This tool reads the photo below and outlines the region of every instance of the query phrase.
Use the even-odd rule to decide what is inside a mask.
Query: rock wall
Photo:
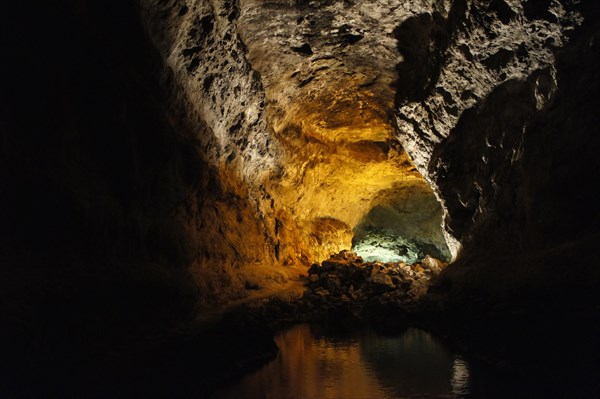
[[[406,11],[390,2],[381,1],[367,9],[357,2],[276,2],[240,1],[239,34],[248,49],[248,60],[260,75],[265,90],[267,119],[273,128],[273,139],[281,142],[283,173],[270,181],[268,186],[278,206],[278,217],[294,221],[300,231],[306,231],[315,239],[300,248],[294,244],[303,239],[297,234],[283,242],[288,260],[321,261],[341,249],[350,249],[352,234],[347,233],[344,239],[336,242],[320,235],[320,229],[314,229],[315,222],[324,218],[339,220],[348,232],[355,229],[375,206],[408,200],[411,192],[421,192],[434,197],[412,165],[406,153],[394,138],[393,113],[395,68],[391,60],[397,61],[401,58],[395,47],[392,22]]]
[[[400,52],[407,55],[406,60],[398,65],[399,81],[397,118],[401,141],[413,158],[417,166],[434,185],[447,210],[446,230],[463,244],[468,241],[470,228],[477,224],[481,215],[500,211],[496,203],[503,196],[507,196],[507,176],[522,155],[525,125],[532,116],[550,104],[557,88],[555,52],[568,42],[568,34],[581,24],[582,14],[569,2],[555,2],[455,1],[447,13],[424,14],[410,18],[401,24],[396,31]],[[412,79],[412,86],[404,87],[402,79]],[[498,219],[508,219],[507,215],[498,215]]]
[[[6,63],[0,98],[3,105],[0,115],[0,216],[2,223],[0,230],[0,312],[3,322],[3,341],[13,347],[0,348],[7,358],[27,359],[29,353],[39,359],[65,351],[65,356],[73,355],[91,342],[101,352],[104,344],[118,346],[123,340],[165,329],[192,316],[197,309],[218,306],[246,295],[246,287],[279,286],[288,278],[280,271],[267,268],[274,256],[272,243],[246,187],[224,169],[220,171],[202,149],[203,142],[173,123],[173,115],[167,112],[165,85],[159,85],[165,63],[147,39],[134,3],[103,5],[85,1],[69,0],[59,5],[47,4],[28,11],[24,4],[12,4],[2,16],[2,45],[13,60]],[[241,265],[257,266],[256,261],[267,264],[245,272]]]
[[[287,277],[280,271],[267,268],[274,252],[254,202],[247,201],[249,188],[216,162],[202,146],[209,142],[187,133],[174,113],[167,112],[167,84],[160,84],[165,62],[146,38],[135,2],[100,2],[81,0],[38,3],[15,2],[5,5],[0,16],[0,41],[8,59],[3,63],[0,96],[0,352],[0,390],[3,396],[25,397],[108,396],[138,389],[136,381],[144,381],[140,391],[155,395],[152,386],[173,394],[174,374],[197,385],[197,374],[210,375],[211,384],[229,370],[248,367],[248,358],[262,359],[274,350],[270,337],[235,328],[228,330],[231,339],[217,334],[180,347],[175,336],[198,314],[256,291],[258,281],[266,290],[280,287]],[[174,345],[163,352],[164,341]],[[205,360],[213,355],[215,362]]]
[[[10,57],[3,67],[0,121],[0,276],[1,354],[7,360],[0,371],[2,388],[23,382],[12,377],[27,375],[35,368],[43,369],[48,376],[70,362],[80,364],[129,340],[160,331],[190,317],[199,296],[187,267],[195,257],[196,245],[186,213],[189,194],[209,195],[197,187],[214,172],[194,150],[194,145],[176,133],[164,114],[155,72],[161,62],[146,41],[132,4],[98,5],[77,0],[35,5],[12,3],[1,13],[2,47]],[[26,387],[40,382],[27,378]]]
[[[536,122],[553,111],[563,86],[571,84],[558,65],[587,21],[593,18],[593,7],[574,1],[516,1],[500,0],[395,2],[379,0],[366,5],[352,1],[225,1],[141,0],[146,29],[164,61],[163,85],[168,89],[173,119],[197,145],[208,163],[219,172],[219,184],[242,200],[249,214],[229,231],[232,248],[244,247],[243,238],[234,230],[265,244],[255,257],[265,264],[307,264],[349,247],[353,229],[368,219],[369,211],[382,204],[381,197],[388,193],[385,204],[406,202],[403,194],[428,183],[442,208],[445,242],[453,256],[467,254],[512,251],[552,245],[568,238],[568,226],[551,240],[545,235],[554,215],[570,215],[561,199],[548,201],[545,195],[555,185],[541,169],[561,151],[561,133],[542,133]],[[245,270],[255,245],[230,264]],[[229,206],[225,200],[220,217],[225,217]]]
[[[173,118],[198,143],[205,157],[220,173],[220,183],[246,198],[262,224],[259,235],[272,251],[257,255],[264,264],[308,266],[352,245],[353,230],[372,208],[384,202],[399,201],[410,192],[419,191],[434,196],[395,139],[393,118],[395,65],[400,59],[393,34],[394,23],[407,9],[384,2],[366,13],[360,4],[332,2],[326,4],[246,1],[218,2],[140,1],[147,31],[165,62],[164,83],[168,90]],[[257,232],[245,228],[244,222],[231,229],[243,230],[247,237]],[[244,246],[244,242],[236,241],[231,246]]]
[[[478,105],[464,112],[449,137],[441,142],[434,152],[434,161],[429,166],[448,205],[450,228],[462,235],[463,253],[454,267],[447,270],[436,291],[442,292],[454,303],[477,303],[478,311],[494,302],[509,304],[507,308],[528,308],[543,307],[554,310],[555,317],[565,318],[570,312],[566,308],[585,308],[585,303],[593,300],[599,279],[597,268],[589,266],[577,274],[565,266],[584,253],[591,253],[598,236],[598,216],[589,213],[597,199],[595,194],[582,191],[596,175],[599,163],[593,149],[598,145],[598,118],[592,105],[599,79],[594,66],[599,61],[595,45],[598,35],[598,7],[590,4],[564,4],[566,15],[577,15],[580,25],[564,37],[565,45],[562,49],[554,48],[552,65],[542,67],[521,80],[510,80],[498,86]],[[543,18],[556,21],[555,1],[550,9],[541,2],[533,2],[523,8],[524,17],[539,23],[546,23]],[[485,131],[484,137],[474,137],[473,131]],[[559,297],[554,294],[558,290],[564,294]]]
[[[308,265],[352,245],[352,238],[366,226],[384,227],[394,218],[403,219],[390,227],[442,246],[444,240],[459,257],[440,274],[428,297],[436,316],[468,329],[488,317],[492,332],[508,316],[514,337],[522,325],[545,317],[544,328],[597,320],[599,270],[594,260],[599,226],[595,185],[598,174],[598,115],[594,100],[600,89],[598,40],[600,13],[595,3],[570,0],[441,0],[360,2],[348,0],[299,1],[142,0],[115,4],[70,0],[37,6],[13,1],[3,9],[0,35],[7,58],[0,95],[0,302],[3,368],[1,385],[13,375],[28,376],[34,362],[53,385],[62,383],[46,374],[64,362],[77,365],[181,322],[262,289],[272,291],[285,287],[296,265]],[[575,337],[581,353],[597,353],[585,346],[598,331],[587,327],[587,338]]]

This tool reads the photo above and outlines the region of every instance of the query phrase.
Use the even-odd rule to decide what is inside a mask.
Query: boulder
[[[443,267],[443,263],[439,260],[429,255],[425,255],[427,256],[422,260],[421,264],[424,269],[427,270],[431,271],[434,275],[436,275],[440,273]]]
[[[395,288],[392,278],[388,275],[380,272],[373,275],[369,280],[368,288],[371,293],[377,295],[389,291],[394,290]]]
[[[322,267],[318,264],[315,263],[311,265],[307,272],[310,275],[315,274],[319,274],[323,271]]]
[[[382,284],[387,285],[393,288],[394,288],[394,285],[392,279],[388,274],[381,272],[375,274],[371,276],[371,281],[378,284]]]
[[[341,281],[337,275],[333,274],[329,274],[327,278],[327,281],[326,286],[328,291],[333,295],[340,295],[342,291],[342,286]]]

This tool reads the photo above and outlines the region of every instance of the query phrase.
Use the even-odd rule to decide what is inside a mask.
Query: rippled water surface
[[[470,374],[467,362],[459,356],[450,354],[430,333],[416,329],[408,329],[404,334],[390,337],[380,335],[374,332],[356,332],[349,335],[333,335],[323,332],[318,327],[302,324],[283,332],[275,338],[280,351],[276,359],[261,369],[245,377],[238,383],[218,393],[214,398],[260,398],[295,399],[360,398],[379,399],[412,397],[416,398],[439,397],[457,398],[468,394]]]

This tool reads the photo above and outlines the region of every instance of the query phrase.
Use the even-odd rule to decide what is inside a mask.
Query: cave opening
[[[376,261],[389,262],[403,262],[410,265],[420,261],[428,255],[444,262],[451,261],[451,255],[443,234],[442,221],[443,211],[432,190],[425,181],[412,181],[408,184],[396,183],[392,188],[380,192],[373,202],[375,204],[353,229],[352,250],[368,262]]]
[[[293,150],[286,167],[284,179],[275,183],[271,188],[279,208],[276,218],[276,234],[279,240],[276,248],[279,261],[284,265],[299,264],[309,265],[313,262],[321,262],[343,251],[351,250],[363,258],[364,262],[403,262],[409,265],[417,263],[429,256],[448,263],[452,258],[443,228],[443,209],[430,185],[418,171],[400,143],[394,139],[393,124],[389,121],[376,120],[371,124],[386,127],[383,132],[373,128],[374,134],[387,135],[387,141],[373,140],[362,140],[358,142],[343,140],[332,143],[315,143],[302,147],[295,143],[286,142]]]

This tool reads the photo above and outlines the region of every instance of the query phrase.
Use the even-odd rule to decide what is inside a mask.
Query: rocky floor
[[[409,265],[403,262],[364,262],[362,258],[353,252],[344,250],[319,264],[314,264],[309,268],[305,283],[306,289],[302,297],[295,300],[287,300],[277,297],[252,302],[239,307],[225,315],[228,322],[246,324],[249,328],[259,324],[275,330],[298,322],[316,322],[343,326],[369,324],[384,327],[401,326],[415,313],[420,297],[426,293],[431,279],[437,275],[448,264],[428,255],[420,262]]]
[[[391,298],[406,301],[413,301],[425,293],[431,277],[437,275],[447,264],[427,255],[420,263],[409,265],[403,262],[364,262],[361,257],[350,251],[343,251],[320,264],[314,264],[308,271],[308,286],[310,290],[308,297],[318,296],[338,298],[344,302],[355,301],[362,301],[378,297]]]

